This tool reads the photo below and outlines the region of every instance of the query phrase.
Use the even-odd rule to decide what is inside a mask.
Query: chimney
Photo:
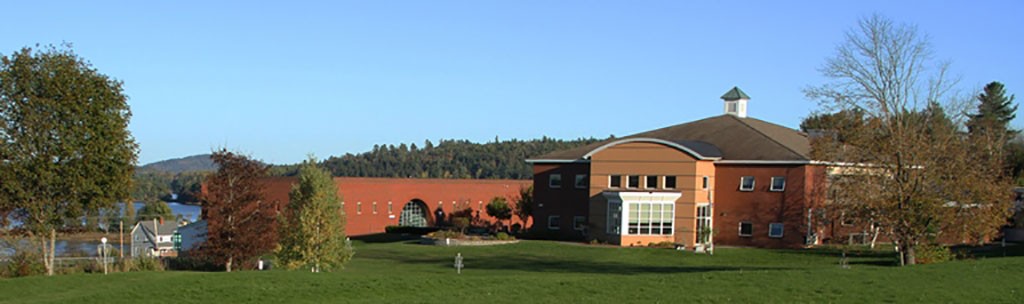
[[[747,104],[750,98],[750,97],[737,87],[735,87],[725,93],[721,98],[724,102],[725,110],[725,114],[736,116],[742,118],[747,118]]]

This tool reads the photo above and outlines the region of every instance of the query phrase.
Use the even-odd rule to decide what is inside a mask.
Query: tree
[[[135,224],[137,220],[137,217],[135,208],[135,204],[132,202],[125,202],[124,205],[124,214],[125,226],[131,226]]]
[[[309,267],[313,272],[328,271],[341,268],[354,256],[345,233],[345,214],[341,208],[338,189],[331,176],[326,170],[319,167],[315,158],[311,157],[301,164],[298,173],[298,183],[293,186],[289,196],[290,201],[286,210],[279,220],[281,241],[278,256],[283,264],[290,269]]]
[[[913,26],[898,24],[877,15],[861,20],[855,29],[847,33],[845,42],[837,47],[837,55],[828,59],[821,72],[833,82],[806,91],[808,96],[819,101],[825,108],[833,110],[862,111],[865,119],[846,125],[839,133],[851,135],[842,143],[827,139],[812,141],[815,155],[835,164],[838,172],[830,176],[829,190],[831,203],[828,207],[858,219],[860,224],[876,226],[898,245],[902,264],[915,264],[917,246],[934,244],[943,236],[955,237],[970,234],[977,238],[980,231],[995,231],[1007,218],[1009,187],[998,171],[1002,164],[983,161],[980,153],[975,153],[974,144],[959,131],[961,119],[949,119],[942,108],[953,109],[952,113],[963,113],[960,101],[948,94],[956,84],[945,77],[946,64],[933,64],[930,45]]]
[[[534,201],[533,200],[533,185],[524,188],[520,188],[518,196],[515,201],[515,203],[512,207],[512,212],[519,218],[522,223],[522,227],[524,230],[528,229],[527,225],[532,214]]]
[[[200,254],[210,258],[213,263],[224,265],[226,272],[231,272],[235,263],[252,263],[256,257],[272,250],[277,243],[277,236],[275,224],[276,210],[272,203],[264,201],[263,186],[259,180],[266,176],[267,166],[246,156],[223,150],[213,152],[212,159],[219,169],[207,178],[207,192],[202,199],[202,207],[207,218],[208,232],[208,239],[201,249]]]
[[[137,158],[137,146],[127,128],[131,114],[120,82],[100,73],[66,46],[61,48],[50,46],[40,50],[25,48],[8,56],[0,57],[0,182],[0,191],[30,234],[40,242],[47,275],[54,273],[55,240],[56,230],[64,226],[64,219],[93,214],[129,197],[131,178]]]
[[[512,211],[510,207],[505,198],[501,197],[493,197],[486,207],[486,213],[490,216],[495,218],[499,220],[499,222],[502,220],[510,220],[512,216]]]
[[[983,92],[976,97],[978,103],[976,113],[970,115],[967,125],[970,135],[979,150],[986,152],[989,158],[1000,158],[1007,164],[1006,173],[1013,175],[1017,172],[1013,169],[1018,165],[1012,162],[1017,158],[1010,153],[1006,153],[1009,145],[1019,131],[1010,128],[1009,123],[1015,118],[1018,105],[1013,104],[1014,95],[1007,97],[1003,84],[996,82],[991,82],[984,87]]]
[[[151,202],[146,202],[144,206],[139,210],[138,215],[138,219],[142,221],[156,219],[169,220],[174,219],[173,211],[168,204],[162,201],[153,201]]]

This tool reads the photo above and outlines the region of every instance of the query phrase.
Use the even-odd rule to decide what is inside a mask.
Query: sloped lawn
[[[1024,303],[1024,257],[1006,257],[993,253],[968,260],[903,268],[891,266],[894,260],[890,252],[863,251],[850,254],[849,269],[840,268],[838,253],[832,250],[779,250],[720,248],[713,257],[668,249],[603,247],[551,242],[527,241],[509,245],[476,247],[446,247],[417,245],[402,241],[356,242],[356,258],[341,272],[316,274],[299,271],[279,271],[222,273],[176,272],[121,273],[106,275],[89,274],[11,279],[0,279],[0,303],[27,303],[48,302],[71,303],[233,303],[237,302],[312,303],[370,302],[379,303],[642,303],[732,302],[751,303],[775,302],[920,303],[972,302],[995,303]],[[460,276],[456,274],[453,264],[456,253],[464,255],[465,268]]]

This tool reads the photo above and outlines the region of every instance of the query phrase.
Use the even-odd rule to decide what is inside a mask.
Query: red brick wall
[[[457,208],[469,207],[484,220],[490,222],[495,221],[480,207],[485,207],[493,197],[499,196],[511,201],[517,198],[521,187],[528,187],[532,182],[528,180],[480,180],[458,179],[412,179],[390,178],[359,178],[335,177],[347,217],[346,233],[353,236],[371,234],[384,232],[386,226],[398,224],[400,213],[405,204],[415,199],[423,201],[430,210],[428,218],[432,221],[439,204],[447,216]],[[278,177],[266,179],[265,196],[268,201],[277,203],[282,208],[288,203],[288,194],[295,179]],[[513,216],[512,223],[519,223],[519,219]],[[390,213],[388,209],[389,202],[393,205]],[[377,211],[373,211],[374,201],[377,205]],[[361,213],[357,210],[361,202]]]
[[[776,248],[799,247],[804,245],[808,229],[808,208],[819,206],[820,202],[816,195],[817,188],[814,184],[822,179],[821,167],[806,165],[776,166],[762,165],[733,165],[717,164],[714,194],[714,209],[713,224],[715,232],[714,239],[716,244],[723,245]],[[785,190],[780,192],[769,191],[772,176],[786,176]],[[755,186],[753,191],[739,191],[741,176],[755,176]],[[784,232],[782,238],[768,237],[769,223],[783,223]],[[739,222],[751,222],[753,227],[751,236],[739,236]],[[822,227],[813,226],[812,230],[820,232]]]
[[[589,164],[585,163],[551,164],[538,163],[533,165],[533,177],[535,207],[533,211],[536,225],[533,229],[543,232],[544,236],[561,239],[568,239],[583,240],[583,232],[573,229],[573,216],[588,216],[589,188],[577,189],[574,184],[576,174],[589,174]],[[561,174],[562,182],[561,188],[553,189],[549,187],[549,179],[551,174]],[[559,216],[559,230],[547,230],[549,216]]]

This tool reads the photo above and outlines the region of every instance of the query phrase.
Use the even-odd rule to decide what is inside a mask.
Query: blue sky
[[[1009,92],[1024,96],[1024,62],[1020,58],[1024,35],[1024,1],[747,1],[284,1],[278,2],[230,1],[19,1],[5,4],[0,36],[0,54],[9,54],[26,45],[67,43],[103,73],[124,81],[133,116],[130,128],[140,146],[140,164],[203,153],[224,146],[272,163],[295,163],[312,153],[320,157],[367,151],[375,144],[422,143],[428,139],[466,139],[479,142],[500,139],[563,138],[619,136],[721,114],[723,107],[718,97],[735,85],[750,95],[750,116],[795,128],[818,105],[802,94],[802,89],[825,81],[817,70],[859,18],[875,13],[917,26],[931,37],[937,58],[951,60],[953,71],[962,77],[960,89],[969,94],[993,79],[1005,83]],[[1021,128],[1021,117],[1012,124]]]

